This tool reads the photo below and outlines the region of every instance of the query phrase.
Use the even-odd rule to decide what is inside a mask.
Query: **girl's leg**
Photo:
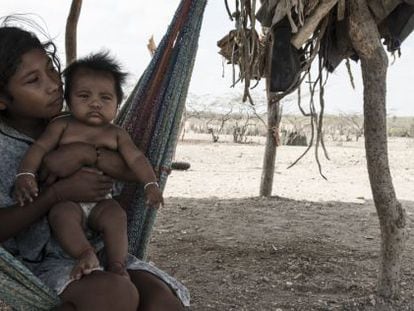
[[[107,200],[100,201],[92,210],[88,220],[89,226],[93,229],[103,234],[107,259],[108,263],[107,270],[119,274],[123,276],[128,277],[125,267],[125,262],[128,250],[127,225],[127,217],[125,211],[119,204],[119,203],[112,199],[105,199]]]
[[[72,310],[81,311],[136,311],[138,307],[139,299],[137,290],[133,284],[127,279],[118,275],[101,271],[95,271],[89,275],[83,276],[80,280],[70,283],[60,296],[63,302],[63,306],[70,304],[75,307]],[[61,309],[64,310],[70,310],[72,309]]]
[[[140,270],[128,270],[131,280],[138,290],[140,297],[139,311],[183,311],[184,307],[179,299],[173,292],[167,284],[154,275],[148,272]]]
[[[71,256],[79,260],[72,271],[71,276],[76,279],[80,279],[82,275],[89,274],[96,268],[99,267],[99,261],[95,253],[93,248],[90,244],[85,235],[84,230],[82,226],[84,215],[80,205],[73,202],[68,201],[59,203],[50,210],[48,217],[50,225],[55,236],[63,249]]]

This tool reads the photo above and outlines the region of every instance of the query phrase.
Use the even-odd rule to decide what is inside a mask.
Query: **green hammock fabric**
[[[46,286],[29,271],[20,261],[16,259],[0,246],[0,299],[15,310],[49,310],[59,303],[59,299],[53,291]]]
[[[179,127],[181,119],[198,45],[198,39],[201,27],[203,14],[207,0],[190,1],[182,1],[166,34],[153,57],[151,62],[119,115],[117,122],[127,130],[140,149],[146,151],[146,155],[159,175],[160,187],[164,189],[166,182],[177,140]],[[124,187],[121,196],[121,204],[127,209],[128,219],[129,252],[141,259],[145,258],[145,253],[156,214],[156,209],[148,209],[145,205],[142,185],[129,184]]]
[[[137,145],[144,151],[159,175],[161,188],[164,189],[166,182],[177,140],[179,124],[184,107],[197,49],[203,14],[207,0],[181,0],[180,4],[166,34],[160,43],[153,58],[120,112],[117,123],[126,128]],[[0,299],[15,310],[50,310],[59,303],[59,299],[54,292],[39,281],[22,263],[0,247]],[[156,216],[156,209],[147,209],[143,195],[142,185],[128,184],[123,189],[121,196],[121,204],[127,208],[129,246],[130,252],[140,258],[145,258],[145,252]]]

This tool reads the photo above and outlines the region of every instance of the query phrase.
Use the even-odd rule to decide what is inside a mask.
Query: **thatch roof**
[[[258,80],[262,77],[270,77],[272,53],[268,51],[273,41],[280,39],[272,37],[272,29],[281,25],[284,19],[289,22],[291,33],[291,47],[286,47],[297,51],[300,59],[300,71],[296,73],[296,77],[288,88],[273,95],[278,99],[296,90],[308,74],[313,61],[318,55],[322,63],[322,67],[331,72],[345,59],[351,58],[357,60],[358,58],[353,49],[348,36],[347,22],[348,9],[348,1],[342,0],[262,0],[256,14],[255,1],[247,0],[241,0],[234,13],[226,5],[230,16],[235,22],[235,29],[218,41],[218,45],[221,49],[220,53],[232,64],[239,66],[240,72],[238,77],[234,76],[233,82],[245,81],[245,89],[243,100],[250,99],[250,80]],[[382,37],[390,52],[398,51],[401,43],[414,28],[414,18],[405,13],[406,25],[402,25],[402,16],[394,13],[401,6],[411,7],[414,12],[414,0],[367,0],[369,7],[377,22]],[[390,19],[400,19],[398,38],[390,30],[390,23]],[[260,22],[264,30],[264,36],[260,37],[256,30],[256,19]]]

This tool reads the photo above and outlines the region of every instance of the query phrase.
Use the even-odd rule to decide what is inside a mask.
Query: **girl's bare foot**
[[[129,279],[129,275],[124,264],[118,261],[114,261],[116,262],[109,263],[107,266],[107,271],[110,272],[120,275]]]
[[[71,274],[71,278],[78,280],[84,275],[87,275],[91,273],[95,270],[99,269],[99,261],[97,257],[93,248],[89,248],[84,251],[81,254],[77,259],[79,260],[72,270]]]

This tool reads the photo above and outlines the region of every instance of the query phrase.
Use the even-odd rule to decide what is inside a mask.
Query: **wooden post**
[[[77,51],[77,26],[82,4],[82,0],[73,0],[71,6],[66,25],[65,45],[66,49],[66,66],[67,66],[76,59]]]
[[[378,294],[386,298],[398,298],[401,263],[401,258],[407,237],[405,211],[397,200],[392,181],[388,160],[386,113],[386,79],[388,59],[380,40],[377,26],[368,8],[366,0],[350,0],[350,37],[353,45],[361,60],[362,73],[364,88],[364,122],[366,157],[369,177],[373,196],[379,219],[381,231],[381,260],[378,284]]]
[[[270,197],[272,193],[274,171],[275,169],[275,164],[277,143],[276,137],[278,137],[278,132],[280,121],[280,101],[273,102],[269,99],[268,108],[268,116],[267,129],[266,142],[263,163],[261,182],[260,189],[260,196]]]

